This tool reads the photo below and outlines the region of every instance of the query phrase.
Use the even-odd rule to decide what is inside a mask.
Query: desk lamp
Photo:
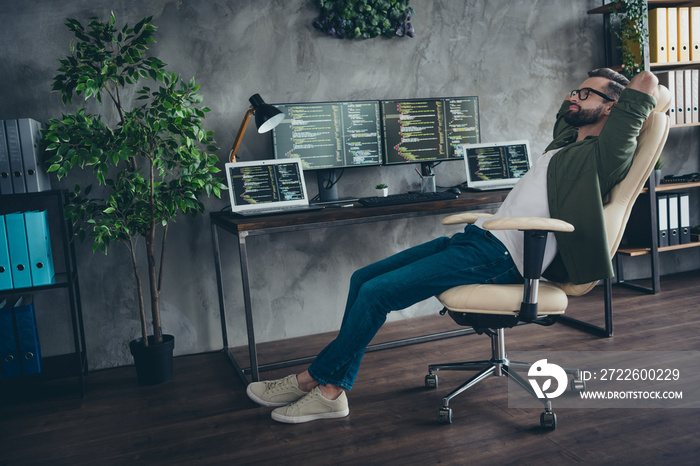
[[[265,103],[259,94],[255,94],[248,99],[251,105],[245,115],[240,127],[229,156],[230,162],[236,162],[236,155],[250,119],[254,112],[256,125],[259,133],[265,133],[271,130],[279,124],[284,119],[284,115],[280,110],[273,106]]]

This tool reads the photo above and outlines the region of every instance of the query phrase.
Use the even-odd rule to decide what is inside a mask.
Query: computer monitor
[[[391,100],[381,101],[385,159],[385,164],[422,163],[422,174],[432,174],[432,167],[442,161],[462,159],[460,148],[462,144],[478,143],[480,139],[478,96],[467,97]]]
[[[445,121],[446,125],[445,129],[448,146],[448,159],[462,158],[460,149],[463,144],[472,144],[480,142],[480,126],[478,96],[449,98],[444,99],[445,105],[446,117]]]
[[[290,158],[300,158],[304,170],[316,170],[321,201],[337,201],[337,193],[335,169],[353,167],[379,165],[383,162],[383,153],[379,101],[346,101],[339,102],[274,104],[287,116],[272,132],[274,156],[277,159]]]

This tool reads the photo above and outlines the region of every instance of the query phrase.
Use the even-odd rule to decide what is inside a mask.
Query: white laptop
[[[317,210],[324,207],[309,204],[302,166],[300,158],[286,158],[288,159],[250,161],[225,164],[232,212],[239,215],[250,216],[287,213],[296,211]]]
[[[527,140],[471,144],[463,144],[461,148],[465,163],[467,176],[467,188],[475,190],[511,189],[517,182],[529,169],[532,165],[532,161]]]

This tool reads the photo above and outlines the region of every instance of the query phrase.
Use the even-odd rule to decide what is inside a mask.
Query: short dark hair
[[[600,68],[591,71],[588,73],[589,77],[602,77],[608,79],[609,81],[607,89],[607,95],[615,100],[618,100],[622,91],[627,85],[629,81],[625,76],[609,68]]]

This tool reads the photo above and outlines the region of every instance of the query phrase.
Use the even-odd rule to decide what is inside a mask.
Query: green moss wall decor
[[[313,0],[320,11],[318,18],[312,23],[315,28],[329,35],[342,39],[367,39],[382,36],[389,38],[396,37],[415,37],[414,28],[410,21],[413,10],[409,6],[409,0]]]

